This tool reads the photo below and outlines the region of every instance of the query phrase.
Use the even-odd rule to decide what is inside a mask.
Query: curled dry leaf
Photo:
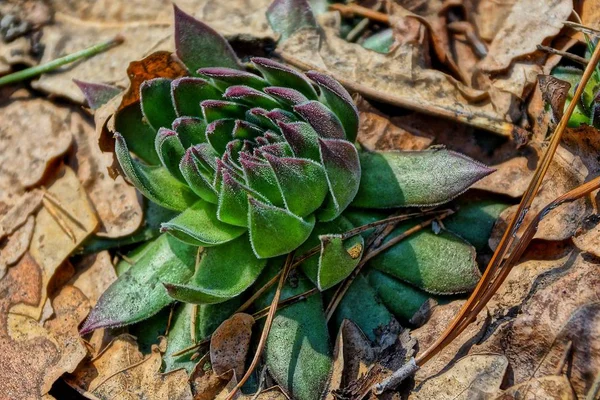
[[[481,354],[467,356],[459,360],[444,372],[429,379],[422,383],[411,392],[409,398],[414,400],[421,399],[425,400],[429,399],[450,400],[485,398],[497,392],[502,382],[508,366],[508,361],[505,356],[496,354]]]
[[[69,113],[68,108],[58,106],[46,100],[40,99],[30,99],[32,100],[14,101],[0,109],[0,119],[2,123],[0,127],[0,201],[10,205],[15,204],[28,187],[38,184],[44,176],[52,162],[65,153],[71,145],[72,138],[67,121]]]
[[[237,313],[220,325],[211,337],[210,346],[210,359],[213,370],[217,375],[221,376],[232,370],[235,372],[235,376],[242,377],[245,371],[245,363],[250,344],[250,340],[252,335],[252,327],[254,323],[254,319],[251,315],[242,313]]]
[[[33,232],[35,221],[33,216],[29,216],[26,221],[25,224],[18,229],[4,242],[0,242],[0,280],[5,275],[7,268],[17,263],[19,260],[25,253],[29,247]]]
[[[49,186],[48,193],[53,200],[44,200],[47,204],[37,215],[30,250],[31,256],[35,259],[41,270],[40,292],[41,296],[38,303],[17,304],[11,308],[11,312],[28,316],[36,320],[40,317],[47,295],[48,284],[59,267],[63,262],[82,241],[96,229],[98,222],[94,211],[73,170],[64,166],[59,172],[56,180]]]
[[[119,398],[141,398],[151,400],[192,400],[192,395],[187,375],[184,370],[179,370],[166,374],[160,374],[162,357],[158,346],[153,346],[151,354],[145,357],[139,350],[135,338],[129,335],[125,334],[115,338],[99,356],[82,364],[74,373],[67,378],[69,384],[87,395],[104,400]]]

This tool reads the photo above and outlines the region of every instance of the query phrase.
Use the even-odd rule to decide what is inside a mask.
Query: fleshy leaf
[[[252,62],[263,75],[266,80],[273,86],[289,87],[299,91],[310,100],[317,100],[317,93],[308,79],[302,74],[290,67],[267,58],[256,57],[251,59]]]
[[[277,182],[277,179],[273,170],[269,164],[265,162],[258,162],[254,157],[243,154],[240,157],[240,162],[244,172],[245,179],[249,187],[260,193],[264,196],[274,205],[280,207],[284,205],[282,194]]]
[[[217,119],[208,125],[205,132],[206,136],[208,142],[217,153],[221,155],[224,154],[228,143],[233,139],[233,131],[236,121],[233,119],[226,118],[222,119]]]
[[[197,249],[167,235],[162,235],[146,248],[141,256],[130,269],[118,278],[103,294],[81,328],[81,335],[100,328],[116,327],[126,325],[146,319],[157,313],[164,307],[173,301],[168,295],[161,282],[165,281],[181,283],[186,281],[193,275]]]
[[[235,240],[218,246],[205,249],[201,256],[200,262],[194,275],[189,282],[183,285],[179,284],[165,284],[170,296],[180,301],[197,304],[207,304],[220,303],[239,295],[255,282],[266,264],[266,260],[257,259],[252,250],[247,236],[245,235]]]
[[[226,168],[221,168],[221,174],[222,178],[219,191],[219,198],[217,214],[218,219],[226,223],[243,227],[248,227],[248,195],[245,187],[233,177],[231,173]]]
[[[244,233],[246,229],[221,222],[216,218],[217,206],[202,200],[200,200],[193,205],[171,220],[162,224],[161,230],[167,232],[176,238],[192,245],[208,247],[223,244],[235,239]]]
[[[369,261],[368,265],[390,275],[395,278],[409,283],[427,292],[437,294],[453,294],[466,292],[474,288],[481,276],[475,258],[475,249],[461,238],[447,231],[443,231],[438,234],[426,230],[422,230],[405,239],[391,248]],[[386,238],[386,242],[404,232],[416,223],[403,223]]]
[[[176,179],[163,167],[159,167],[147,166],[131,158],[127,146],[123,137],[118,132],[115,135],[116,140],[115,153],[121,167],[126,176],[137,189],[148,198],[163,207],[174,210],[183,211],[197,201],[197,197],[187,186]]]
[[[326,106],[322,103],[317,101],[311,101],[294,106],[294,110],[306,120],[315,130],[321,138],[334,139],[344,139],[346,135],[345,134],[344,128],[338,117]]]
[[[319,290],[323,291],[328,289],[340,282],[348,276],[360,262],[364,248],[364,239],[359,235],[343,240],[341,235],[320,235],[321,245],[321,251],[319,260],[318,279],[317,281]]]
[[[304,217],[310,214],[320,207],[328,192],[327,182],[324,169],[321,165],[311,160],[298,158],[281,158],[265,153],[265,157],[273,169],[287,209],[297,216]]]
[[[226,99],[235,101],[252,106],[256,106],[267,109],[275,108],[280,106],[279,102],[270,96],[256,89],[242,85],[229,86],[222,97]]]
[[[395,152],[361,153],[360,158],[362,169],[362,177],[358,192],[352,204],[353,206],[367,208],[387,208],[417,206],[432,206],[441,204],[453,199],[468,189],[472,184],[494,171],[486,166],[470,158],[455,152],[447,150],[428,150],[415,152]]]
[[[185,152],[185,150],[176,132],[165,128],[160,128],[156,136],[156,143],[155,141],[156,150],[163,165],[172,176],[185,183],[185,180],[179,168],[179,164]]]
[[[115,125],[115,130],[121,134],[125,139],[130,150],[138,157],[149,165],[160,165],[160,160],[155,148],[155,140],[156,130],[151,127],[143,116],[139,102],[136,102],[124,108],[116,113],[114,117]]]
[[[157,78],[145,81],[141,84],[140,89],[141,95],[140,100],[142,111],[144,116],[156,132],[160,127],[170,128],[173,120],[177,118],[171,96],[171,80],[164,78]]]
[[[309,99],[297,90],[291,88],[283,87],[271,86],[263,89],[264,92],[281,101],[287,105],[295,105],[303,103],[309,101]]]
[[[246,121],[240,120],[236,120],[232,133],[233,138],[243,140],[245,139],[250,140],[255,138],[260,135],[264,134],[264,131],[259,127]]]
[[[272,129],[276,130],[277,126],[272,120],[267,117],[268,111],[259,107],[255,107],[247,111],[245,116],[245,120],[261,127],[264,129]]]
[[[202,117],[202,110],[200,107],[200,102],[211,99],[220,99],[222,95],[220,91],[211,85],[205,80],[200,78],[186,77],[182,77],[172,81],[171,86],[172,96],[172,100],[176,113],[180,117],[184,116],[197,117]]]
[[[328,221],[333,219],[340,215],[352,201],[357,193],[361,176],[361,167],[357,150],[350,142],[344,140],[326,139],[319,139],[322,163],[325,167],[330,193],[327,202],[319,214],[319,220]]]
[[[262,258],[268,258],[289,253],[301,245],[309,236],[315,224],[315,219],[313,215],[310,216],[305,220],[295,215],[284,209],[272,206],[264,203],[249,196],[249,220],[250,240],[254,251],[257,257]]]
[[[182,144],[186,149],[197,144],[207,142],[205,132],[207,125],[205,121],[199,118],[191,117],[180,117],[173,121],[172,128],[177,132]]]
[[[96,110],[122,92],[122,89],[118,88],[118,87],[101,83],[86,82],[75,79],[72,80],[79,88],[82,92],[89,106],[92,110]]]
[[[307,122],[295,122],[293,123],[280,123],[279,126],[286,140],[291,147],[295,156],[297,157],[311,159],[314,161],[321,162],[320,149],[317,132]]]
[[[223,89],[232,85],[245,85],[260,90],[267,86],[269,83],[255,74],[248,72],[234,69],[219,67],[214,68],[203,68],[197,71],[200,75],[214,79],[216,85]]]
[[[332,111],[336,114],[344,128],[346,139],[351,142],[355,141],[358,131],[359,119],[358,110],[349,94],[338,81],[329,76],[314,71],[310,71],[305,74],[320,87],[322,96]]]
[[[267,18],[272,29],[281,35],[280,40],[284,41],[291,36],[297,31],[303,28],[316,28],[317,24],[310,5],[307,0],[274,0],[267,10]]]
[[[182,11],[181,9],[174,5],[174,21],[176,54],[188,69],[191,74],[195,74],[198,69],[206,67],[224,67],[236,69],[241,69],[237,56],[227,41],[218,33],[208,26]]]
[[[233,102],[217,100],[206,100],[201,103],[201,106],[205,120],[210,123],[219,119],[244,119],[245,114],[248,109],[246,106]]]

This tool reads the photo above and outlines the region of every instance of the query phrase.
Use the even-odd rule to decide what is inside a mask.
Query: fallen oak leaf
[[[251,315],[242,313],[237,313],[221,324],[211,336],[210,345],[210,359],[213,370],[217,375],[221,376],[229,371],[233,370],[236,376],[243,376],[245,371],[245,360],[249,349],[252,332],[252,327],[255,321]]]

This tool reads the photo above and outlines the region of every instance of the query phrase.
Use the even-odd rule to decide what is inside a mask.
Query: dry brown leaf
[[[571,387],[568,379],[564,376],[548,376],[534,379],[529,382],[517,385],[507,389],[499,396],[493,400],[534,400],[538,399],[551,400],[573,400],[577,399]]]
[[[42,202],[43,192],[39,190],[34,190],[25,193],[20,197],[19,197],[14,205],[3,214],[0,220],[0,240],[4,239],[5,236],[10,234],[26,222],[27,218],[38,209]]]
[[[153,346],[151,354],[145,357],[139,350],[135,338],[129,335],[125,334],[115,338],[99,356],[81,365],[71,376],[67,377],[69,384],[77,388],[88,396],[106,400],[110,399],[189,400],[193,399],[186,372],[182,369],[165,374],[160,373],[162,358],[158,346]]]
[[[103,251],[98,253],[87,255],[80,259],[78,263],[75,265],[76,275],[71,278],[70,283],[85,293],[91,305],[94,306],[102,294],[117,278],[116,272],[111,261],[110,255],[108,251]]]
[[[12,313],[21,314],[38,320],[47,297],[48,286],[54,274],[63,262],[81,242],[97,228],[98,221],[91,205],[73,170],[64,166],[59,172],[57,178],[47,190],[51,197],[60,204],[60,207],[47,200],[56,217],[51,214],[45,206],[37,215],[35,227],[30,249],[31,256],[35,259],[41,268],[40,299],[37,304],[17,304],[10,309]]]
[[[235,376],[242,377],[245,371],[245,363],[250,344],[250,340],[252,335],[252,327],[255,321],[251,315],[242,313],[236,313],[220,325],[211,336],[210,347],[210,358],[213,370],[217,375],[221,376],[232,370],[235,372]]]
[[[478,64],[478,69],[484,71],[495,71],[506,70],[513,61],[536,51],[536,45],[541,44],[544,40],[557,34],[562,29],[563,23],[570,16],[572,9],[572,0],[549,0],[541,2],[536,0],[516,0],[512,7],[510,14],[506,16],[502,25],[499,30],[495,32],[494,39],[491,43],[487,56]]]
[[[431,399],[442,400],[463,400],[487,398],[497,392],[502,382],[508,366],[508,361],[505,356],[496,354],[479,354],[464,357],[453,364],[450,369],[423,382],[411,392],[409,399],[427,400]]]
[[[66,152],[71,145],[72,139],[67,120],[69,113],[69,108],[58,106],[41,98],[21,101],[13,101],[4,107],[0,108],[0,119],[2,123],[0,127],[0,201],[10,205],[14,204],[27,188],[39,183],[51,163]]]
[[[23,225],[7,239],[4,243],[0,242],[0,280],[4,276],[8,268],[9,267],[17,263],[24,254],[28,250],[32,236],[35,223],[34,217],[30,215],[27,219],[24,225]]]
[[[583,221],[581,228],[576,233],[572,239],[575,246],[582,250],[590,253],[597,257],[600,257],[600,217],[596,214]]]
[[[471,187],[488,191],[495,193],[507,195],[516,198],[522,196],[527,188],[532,177],[538,160],[538,154],[533,148],[529,147],[527,156],[517,156],[509,159],[499,164],[491,166],[496,171],[477,182]]]
[[[99,235],[109,237],[121,237],[134,233],[139,227],[143,221],[142,201],[134,187],[129,185],[120,176],[113,180],[107,173],[107,169],[112,163],[113,154],[105,154],[100,151],[94,127],[78,113],[74,112],[71,115],[71,131],[75,139],[76,149],[71,165],[76,170],[77,175],[93,204],[101,223],[101,229]]]

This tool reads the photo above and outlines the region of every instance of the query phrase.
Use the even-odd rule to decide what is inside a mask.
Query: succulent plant
[[[434,206],[450,201],[492,170],[472,159],[441,148],[417,152],[366,152],[355,144],[359,127],[359,115],[350,94],[330,76],[314,71],[303,74],[286,65],[267,58],[253,58],[242,64],[226,40],[212,29],[175,7],[175,39],[177,60],[151,55],[144,62],[160,58],[171,64],[146,69],[143,83],[132,72],[132,89],[110,103],[119,104],[111,119],[114,126],[114,152],[123,175],[149,200],[153,219],[168,216],[157,232],[150,228],[123,241],[128,244],[154,237],[129,254],[133,264],[119,264],[120,278],[105,292],[81,328],[83,334],[98,328],[128,325],[148,319],[176,300],[200,305],[203,318],[198,318],[198,331],[203,338],[238,307],[242,297],[281,268],[283,256],[295,251],[298,256],[319,245],[320,251],[303,262],[296,286],[284,288],[284,296],[315,286],[323,292],[343,281],[359,263],[366,243],[362,234],[341,235],[349,229],[388,215],[380,210],[402,207]],[[376,300],[379,292],[393,310],[403,307],[394,303],[398,289],[406,286],[414,308],[428,293],[445,294],[469,291],[480,277],[474,260],[475,249],[453,233],[423,233],[409,252],[402,249],[373,258],[373,268],[382,271],[356,281],[364,286],[377,312],[362,319],[368,336],[374,338],[373,327],[392,314]],[[272,344],[268,345],[266,357],[270,370],[279,382],[300,399],[316,398],[330,365],[328,332],[320,300],[316,297],[278,313],[281,318],[299,318],[293,322],[274,322]],[[268,13],[274,30],[290,35],[307,21],[273,24],[275,16],[288,14],[289,6],[309,7],[305,1],[275,0]],[[187,305],[176,310],[166,355],[173,353],[190,331]],[[95,109],[115,93],[114,88],[103,85],[77,82]],[[354,317],[345,314],[361,311],[342,302],[336,321]],[[167,369],[190,365],[190,361],[167,356]],[[426,268],[413,261],[411,254],[428,254]],[[290,357],[301,358],[307,373],[292,367]],[[300,351],[291,355],[289,340],[300,340]],[[390,236],[398,236],[408,228],[402,224]],[[281,344],[286,356],[272,354]],[[442,263],[437,251],[447,252]],[[300,318],[297,307],[307,307]],[[311,8],[303,8],[305,18]]]

